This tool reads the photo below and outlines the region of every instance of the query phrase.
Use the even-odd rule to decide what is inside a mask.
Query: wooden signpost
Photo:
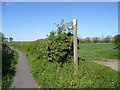
[[[74,32],[74,38],[73,36],[74,42],[74,64],[75,72],[77,72],[78,68],[78,58],[77,45],[77,19],[73,19],[73,22],[64,23],[62,26],[64,28],[68,27],[73,26],[74,30],[73,28]]]
[[[64,23],[62,26],[63,28],[73,26],[73,22],[67,22],[69,23]]]

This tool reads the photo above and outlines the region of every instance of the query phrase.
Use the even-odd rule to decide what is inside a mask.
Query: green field
[[[40,44],[36,42],[31,42],[32,43],[30,46],[30,42],[26,42],[27,43],[14,44],[13,46],[22,51],[25,52],[28,59],[28,61],[30,65],[32,74],[34,78],[38,85],[42,88],[118,88],[120,83],[120,81],[118,81],[118,74],[120,74],[120,73],[114,70],[113,70],[109,67],[97,64],[98,63],[91,62],[91,60],[97,60],[110,59],[114,60],[118,59],[118,51],[115,49],[113,44],[101,44],[95,43],[97,44],[91,43],[82,43],[80,44],[79,55],[80,58],[78,70],[77,74],[74,74],[73,60],[71,60],[65,63],[64,64],[63,68],[59,66],[60,65],[56,62],[52,63],[53,62],[49,62],[44,58],[36,58],[36,54],[40,55],[44,54],[42,53],[45,48],[43,47],[41,42],[41,49],[39,49],[41,53],[32,53],[33,48],[35,49],[36,46],[34,45],[35,43]],[[31,49],[30,47],[31,45]],[[44,47],[44,44],[43,45]]]
[[[114,47],[115,46],[111,43],[101,43],[103,44],[99,43],[93,43],[95,44],[91,43],[81,43],[79,47],[80,47],[79,52],[78,50],[79,56],[79,57],[84,59],[87,60],[101,60],[110,59],[114,60],[118,59],[118,50],[117,49],[113,49]]]

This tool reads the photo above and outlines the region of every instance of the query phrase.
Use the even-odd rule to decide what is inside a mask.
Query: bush
[[[113,43],[115,44],[115,48],[119,49],[120,51],[120,34],[114,36],[114,39]]]
[[[51,34],[48,36],[47,49],[48,60],[51,62],[57,62],[61,64],[62,66],[64,62],[70,59],[72,59],[73,53],[73,40],[69,38],[65,32],[57,31],[58,32],[53,31],[49,33]]]

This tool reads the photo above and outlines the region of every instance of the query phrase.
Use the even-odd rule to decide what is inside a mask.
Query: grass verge
[[[31,67],[31,71],[38,85],[42,88],[118,88],[119,86],[120,81],[118,81],[118,73],[120,76],[120,72],[115,71],[110,68],[106,66],[101,65],[88,61],[80,61],[79,63],[79,67],[77,75],[74,75],[74,70],[73,63],[65,63],[63,68],[59,67],[58,67],[57,63],[46,62],[46,60],[40,59],[36,59],[34,55],[29,53],[26,53],[29,63]]]
[[[12,81],[13,75],[14,77],[14,71],[17,63],[18,55],[18,54],[15,50],[12,54],[5,56],[2,57],[2,88],[3,90],[8,89]]]

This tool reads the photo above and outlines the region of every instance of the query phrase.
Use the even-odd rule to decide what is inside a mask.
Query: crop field
[[[25,53],[27,58],[30,65],[32,74],[39,87],[44,88],[118,88],[119,86],[120,81],[118,81],[118,74],[120,74],[120,72],[118,72],[114,70],[109,67],[105,66],[92,62],[90,61],[95,60],[104,60],[108,59],[117,60],[118,58],[118,52],[116,49],[112,49],[114,48],[114,45],[110,43],[106,44],[107,43],[80,43],[79,45],[80,49],[78,50],[80,61],[79,59],[79,64],[77,74],[74,74],[74,68],[73,59],[70,60],[65,63],[64,64],[61,68],[57,62],[49,62],[43,57],[39,58],[35,57],[38,55],[42,56],[45,48],[45,44],[41,42],[43,42],[43,40],[37,40],[39,41],[31,42],[27,42],[16,44],[10,45],[24,52]],[[38,47],[37,49],[36,47],[40,42],[41,50],[40,48],[38,53],[37,51]],[[32,51],[33,47],[35,49]],[[30,44],[31,43],[33,44]]]
[[[79,57],[84,59],[87,60],[106,60],[107,59],[118,60],[118,49],[114,49],[114,45],[111,43],[93,43],[95,44],[91,43],[82,43],[78,46],[80,46],[80,48],[78,52],[79,53]]]

